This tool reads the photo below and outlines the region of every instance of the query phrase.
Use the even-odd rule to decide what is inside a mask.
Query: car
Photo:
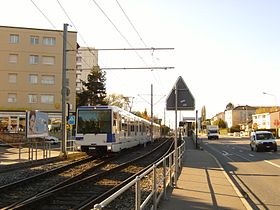
[[[271,151],[272,149],[275,153],[277,150],[277,144],[274,135],[269,131],[255,131],[251,133],[250,141],[250,145],[251,151],[255,151],[257,152],[266,150]]]
[[[51,144],[59,144],[59,142],[60,142],[58,138],[54,136],[46,136],[48,137],[44,137],[44,139],[45,141],[50,143]]]

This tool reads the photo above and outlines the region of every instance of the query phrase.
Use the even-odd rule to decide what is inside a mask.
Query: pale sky
[[[82,46],[101,48],[125,48],[136,47],[175,48],[175,50],[147,52],[126,52],[122,51],[114,52],[99,52],[99,67],[150,67],[155,66],[174,67],[174,69],[166,70],[137,70],[107,71],[106,83],[107,93],[116,93],[134,97],[133,110],[142,111],[146,108],[150,110],[151,83],[154,89],[154,112],[159,118],[163,118],[166,97],[170,92],[178,77],[182,77],[195,98],[199,115],[203,105],[205,105],[208,119],[216,114],[223,111],[229,102],[235,105],[270,106],[279,105],[280,99],[279,77],[280,61],[280,29],[279,25],[280,17],[280,1],[276,0],[117,0],[32,0],[46,16],[42,15],[30,0],[1,0],[0,25],[4,26],[27,27],[62,30],[64,23],[72,24],[60,7],[62,6],[75,25],[68,30],[78,31],[78,43]],[[174,125],[173,111],[167,111],[166,116],[166,125]],[[193,116],[195,112],[189,111],[180,113],[179,118]],[[124,16],[121,7],[140,35],[140,38]],[[264,91],[272,95],[263,95]]]

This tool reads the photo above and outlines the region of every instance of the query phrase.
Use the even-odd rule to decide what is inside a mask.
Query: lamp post
[[[275,108],[276,110],[274,111],[278,111],[277,104],[276,95],[264,92],[263,93],[263,94],[273,96],[275,101]],[[278,129],[277,125],[275,129],[276,131],[276,136],[278,136]]]

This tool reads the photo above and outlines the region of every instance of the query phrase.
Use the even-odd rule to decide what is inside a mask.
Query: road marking
[[[230,155],[228,152],[224,151],[222,151],[222,154],[225,156]]]
[[[249,156],[254,157],[254,155],[249,153]]]
[[[270,161],[266,160],[263,160],[266,162],[272,165],[280,168],[280,165],[278,165]]]
[[[239,150],[239,152],[243,152],[243,150]]]
[[[209,152],[205,150],[206,152],[212,156],[215,160],[219,167],[222,171],[224,175],[233,188],[239,198],[243,204],[246,209],[249,210],[253,210],[253,209],[249,203],[242,194],[238,188],[233,182],[221,164],[216,157]],[[225,157],[227,157],[226,155]]]

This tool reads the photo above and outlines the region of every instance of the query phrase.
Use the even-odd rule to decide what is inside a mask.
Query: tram
[[[140,144],[145,144],[151,141],[151,122],[135,115],[116,106],[82,106],[77,108],[76,117],[76,145],[80,150],[89,154],[94,153],[114,152],[118,152],[124,149],[133,147]],[[153,138],[160,138],[160,125],[153,123]]]

